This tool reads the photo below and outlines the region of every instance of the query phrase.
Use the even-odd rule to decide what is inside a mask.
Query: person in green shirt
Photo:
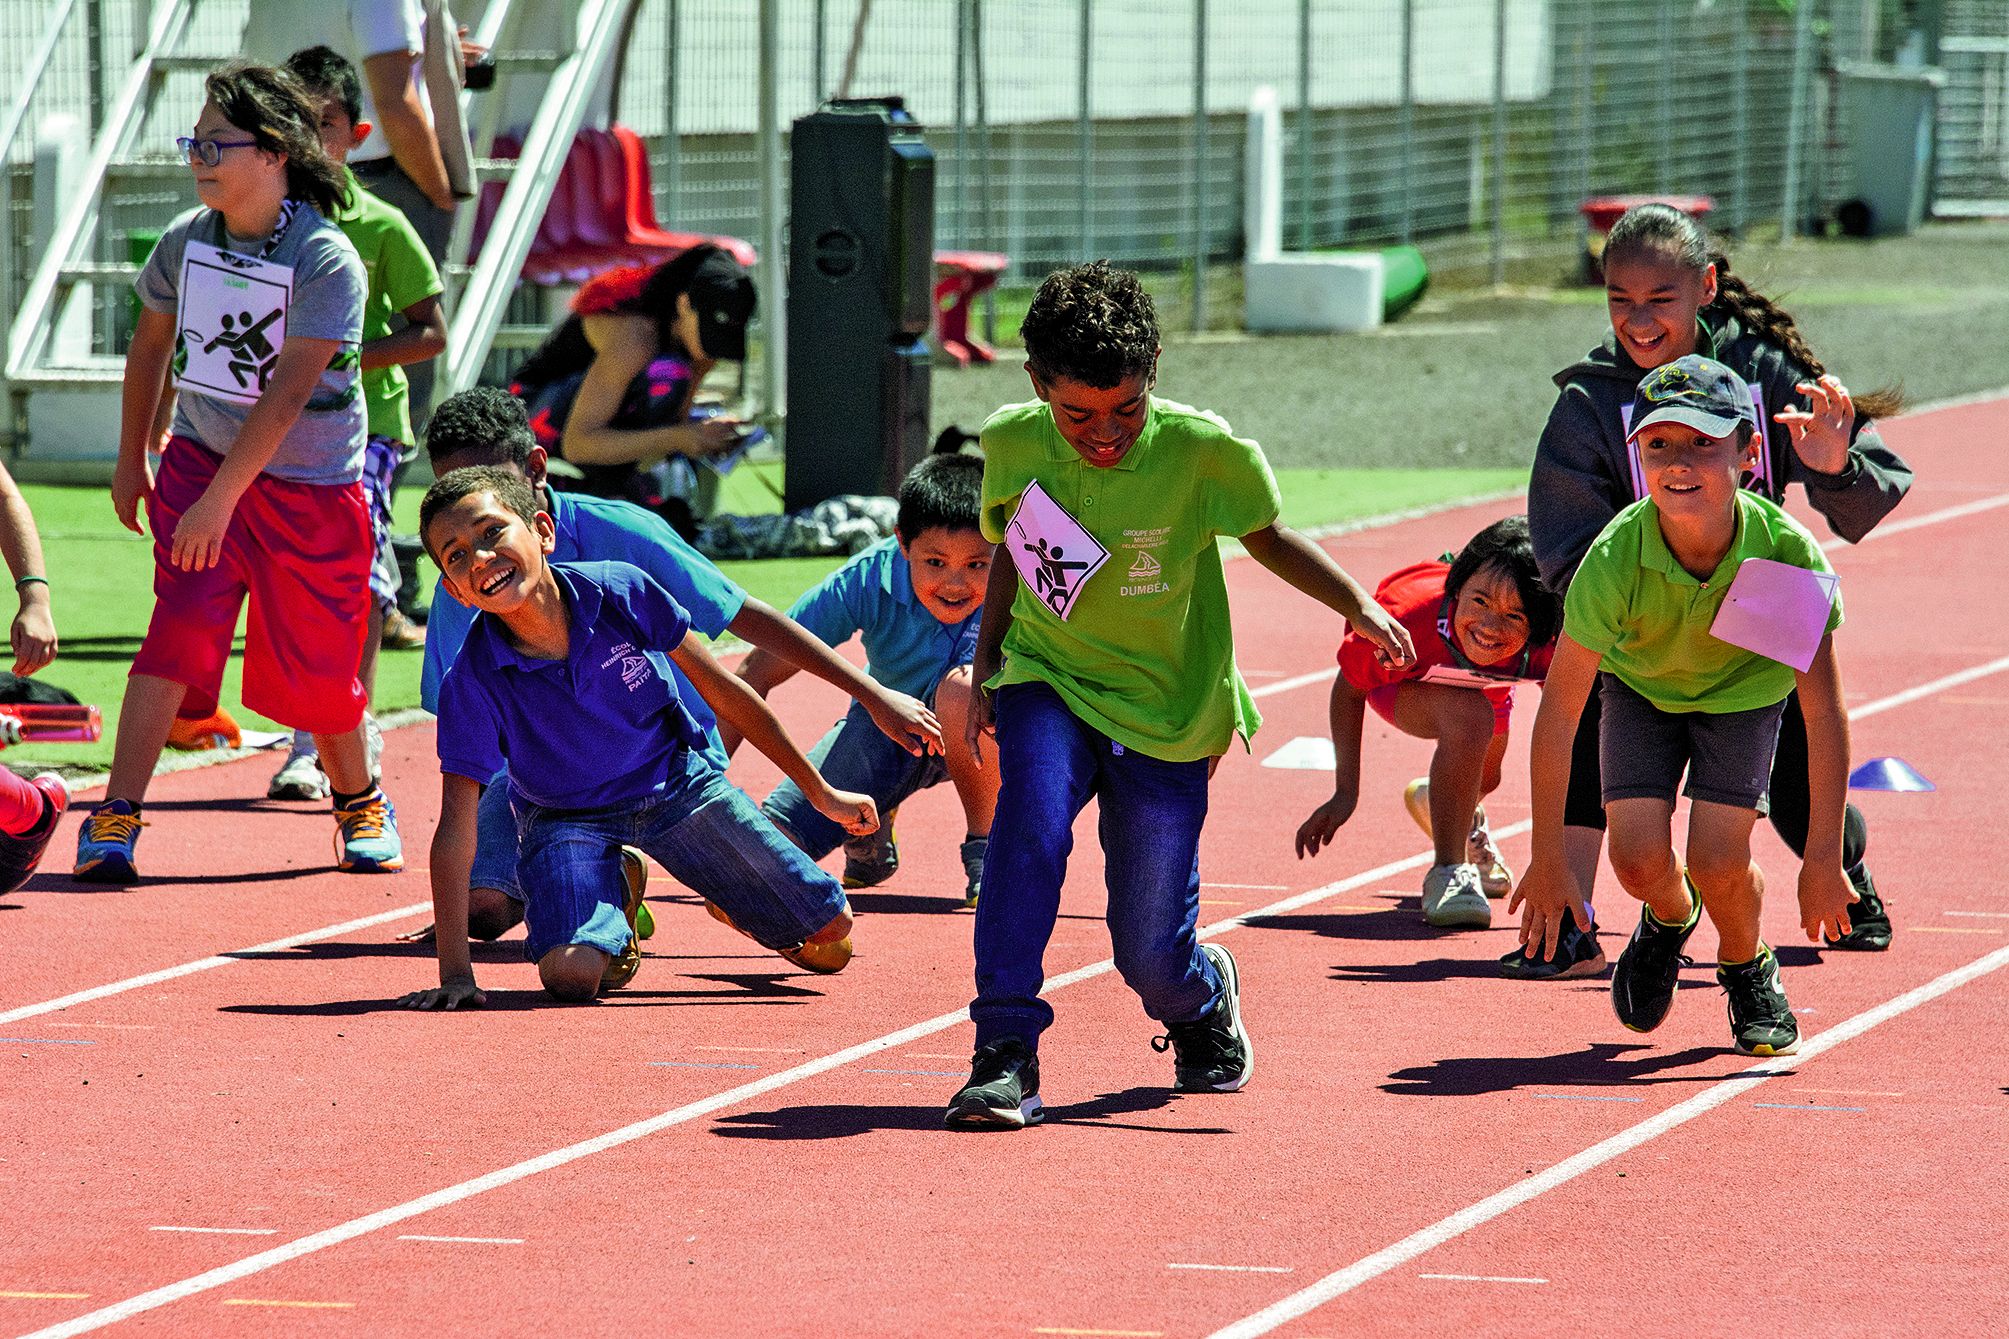
[[[1563,623],[1532,737],[1533,858],[1509,908],[1522,907],[1521,940],[1530,957],[1553,958],[1566,912],[1585,933],[1592,927],[1584,889],[1568,866],[1563,835],[1574,735],[1593,686],[1602,704],[1600,759],[1611,863],[1624,889],[1643,903],[1640,922],[1615,969],[1611,995],[1620,1022],[1638,1032],[1656,1029],[1671,1008],[1686,941],[1706,909],[1719,934],[1719,967],[1737,1050],[1752,1055],[1788,1055],[1798,1046],[1798,1028],[1782,987],[1776,955],[1759,937],[1763,879],[1750,854],[1750,831],[1763,812],[1786,699],[1797,688],[1807,722],[1811,818],[1798,891],[1802,925],[1812,940],[1850,932],[1848,907],[1858,899],[1841,869],[1849,739],[1831,636],[1842,619],[1840,600],[1812,583],[1795,599],[1830,602],[1817,645],[1804,671],[1712,635],[1719,611],[1746,560],[1760,559],[1831,575],[1817,541],[1773,502],[1739,486],[1757,457],[1749,387],[1733,370],[1691,354],[1651,370],[1640,382],[1628,414],[1647,496],[1618,513],[1595,540],[1569,587]],[[1691,805],[1685,867],[1677,860],[1671,833],[1676,791],[1685,770]]]
[[[984,426],[983,534],[996,545],[972,673],[982,687],[968,714],[968,747],[994,730],[1001,783],[975,916],[976,1046],[970,1078],[947,1107],[950,1128],[1019,1127],[1042,1119],[1036,1045],[1053,1012],[1041,998],[1044,952],[1055,923],[1074,819],[1092,796],[1099,804],[1115,965],[1166,1033],[1153,1046],[1174,1051],[1177,1090],[1237,1091],[1249,1080],[1254,1056],[1241,1021],[1237,965],[1223,946],[1197,943],[1198,847],[1212,769],[1237,735],[1247,740],[1261,721],[1235,663],[1218,538],[1236,536],[1262,565],[1344,617],[1396,664],[1414,658],[1407,632],[1317,546],[1278,523],[1278,489],[1260,449],[1215,416],[1153,397],[1159,340],[1153,305],[1135,275],[1098,262],[1050,274],[1021,326],[1035,401],[1000,409]]]
[[[415,439],[409,409],[409,385],[404,366],[437,357],[445,349],[447,328],[440,297],[444,285],[414,226],[401,211],[363,189],[345,166],[350,193],[347,203],[331,219],[357,249],[367,273],[360,378],[368,419],[364,479],[371,506],[375,557],[372,569],[370,626],[359,676],[366,693],[373,695],[378,649],[387,643],[401,649],[422,644],[422,632],[410,626],[395,607],[400,575],[391,541],[390,507],[394,477],[411,453]],[[321,139],[329,156],[340,164],[370,134],[370,123],[361,119],[361,84],[355,65],[327,46],[315,46],[293,53],[283,68],[300,83],[319,110]],[[287,758],[268,785],[269,799],[319,799],[329,793],[311,735],[297,731]],[[373,759],[382,746],[373,720],[369,728]]]

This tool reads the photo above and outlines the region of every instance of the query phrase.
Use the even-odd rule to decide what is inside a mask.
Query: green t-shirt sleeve
[[[1602,657],[1617,644],[1621,630],[1620,621],[1626,605],[1622,565],[1616,561],[1609,546],[1601,542],[1591,548],[1573,578],[1565,598],[1564,633],[1580,645]]]
[[[980,432],[980,444],[984,457],[980,527],[986,539],[993,544],[1002,543],[1020,499],[1033,480],[1039,451],[1035,424],[1008,408],[993,415]]]
[[[393,310],[401,313],[412,306],[443,291],[443,285],[436,267],[414,227],[402,213],[391,211],[378,271],[383,293]]]
[[[1272,472],[1258,444],[1222,431],[1214,456],[1213,476],[1206,491],[1209,528],[1217,535],[1240,537],[1274,524],[1280,512],[1280,495]]]

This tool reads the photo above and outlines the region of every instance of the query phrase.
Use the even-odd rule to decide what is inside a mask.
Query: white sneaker
[[[1491,924],[1491,907],[1481,887],[1478,870],[1472,864],[1434,865],[1425,877],[1422,893],[1423,916],[1427,924],[1439,928],[1489,928]]]
[[[1506,898],[1512,891],[1515,877],[1510,867],[1506,864],[1491,836],[1484,807],[1480,806],[1475,813],[1473,825],[1468,838],[1468,861],[1478,869],[1480,884],[1487,898],[1494,899]]]
[[[373,715],[366,714],[364,720],[366,735],[366,748],[367,762],[370,775],[374,778],[380,775],[380,762],[384,747],[384,742],[382,729]]]
[[[312,734],[296,730],[286,759],[268,785],[268,798],[283,800],[317,800],[330,798],[330,783],[321,769]]]

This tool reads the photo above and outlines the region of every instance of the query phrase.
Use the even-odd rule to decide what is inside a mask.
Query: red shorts
[[[181,714],[197,718],[214,712],[240,610],[248,593],[250,605],[245,641],[242,698],[246,708],[293,728],[320,734],[343,734],[359,725],[367,700],[357,676],[367,633],[373,531],[361,484],[315,485],[259,476],[236,504],[217,567],[189,572],[170,563],[173,532],[183,512],[203,495],[222,459],[194,440],[177,436],[170,440],[147,510],[154,541],[156,607],[131,671],[182,683],[189,689]]]
[[[1508,733],[1513,700],[1513,688],[1510,684],[1497,687],[1464,690],[1482,692],[1493,705],[1495,716],[1494,732],[1496,736]],[[1376,714],[1393,725],[1396,696],[1403,683],[1383,685],[1369,691],[1366,701]]]

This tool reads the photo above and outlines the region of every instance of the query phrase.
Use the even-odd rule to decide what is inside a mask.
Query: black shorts
[[[1663,711],[1610,673],[1599,673],[1601,712],[1600,760],[1603,802],[1632,798],[1675,799],[1678,788],[1690,798],[1768,813],[1768,786],[1786,700],[1761,708],[1725,713]],[[1685,789],[1679,786],[1685,770],[1688,778]]]

